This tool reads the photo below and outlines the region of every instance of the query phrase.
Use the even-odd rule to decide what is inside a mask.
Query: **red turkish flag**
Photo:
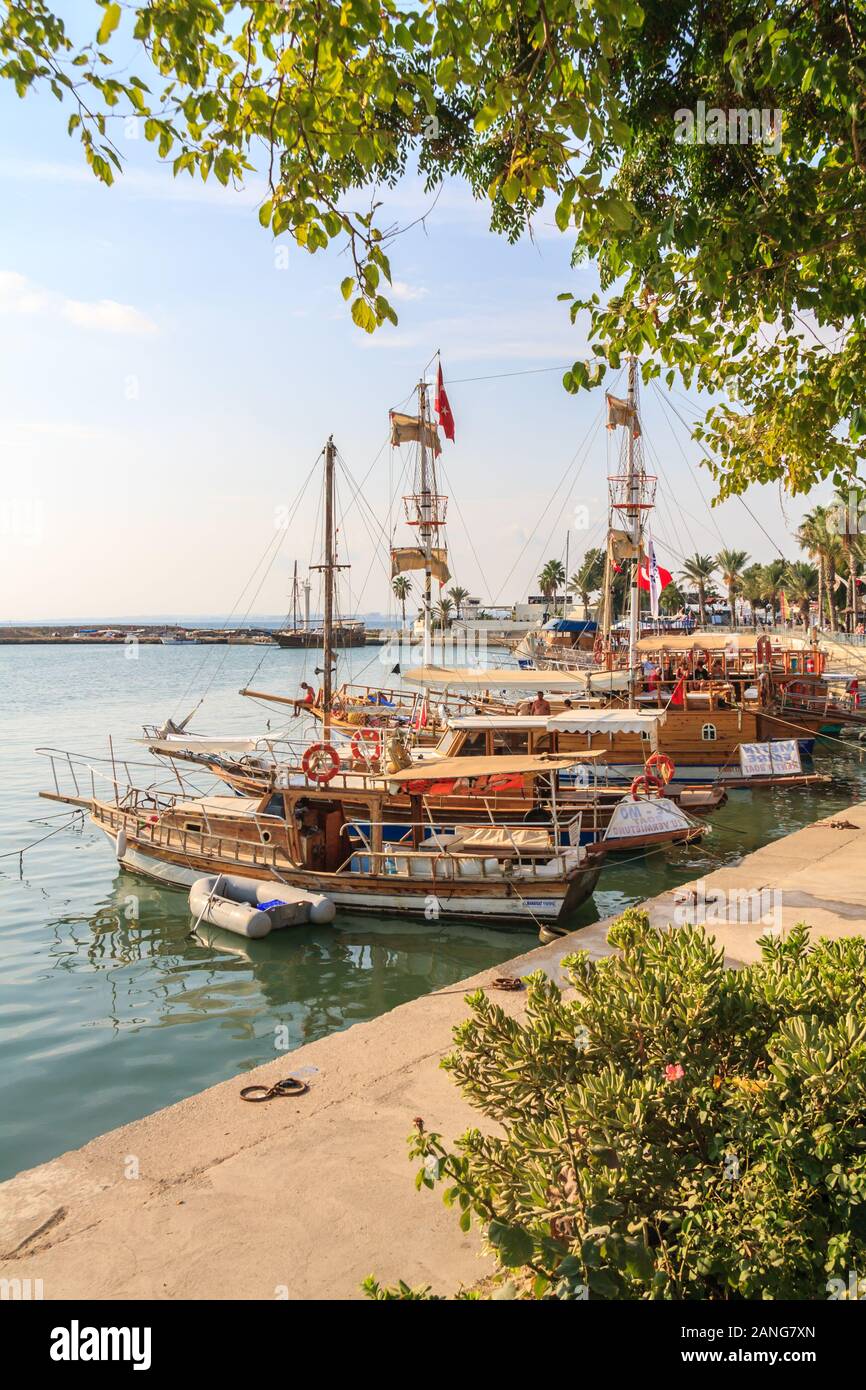
[[[449,441],[454,442],[455,436],[454,420],[449,401],[444,388],[441,360],[438,366],[437,384],[434,407],[445,436]]]
[[[671,706],[680,707],[684,706],[684,690],[685,684],[684,677],[681,677],[677,683],[673,691],[669,702]]]
[[[649,591],[650,587],[647,559],[644,555],[638,573],[638,587],[645,591]],[[672,574],[668,571],[659,565],[658,571],[662,590],[672,581]]]

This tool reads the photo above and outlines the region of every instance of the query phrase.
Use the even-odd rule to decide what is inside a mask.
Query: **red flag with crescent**
[[[438,366],[437,383],[434,407],[440,424],[446,437],[449,441],[454,442],[455,436],[455,430],[454,419],[446,392],[444,388],[441,360]]]

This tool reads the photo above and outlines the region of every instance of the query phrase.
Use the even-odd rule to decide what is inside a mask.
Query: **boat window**
[[[187,831],[197,832],[201,828],[198,822],[188,822],[190,821],[184,823],[184,829]]]
[[[271,831],[263,831],[262,834],[262,842],[266,844],[271,842]]]
[[[471,730],[466,733],[465,739],[459,750],[458,756],[465,756],[469,755],[478,756],[483,756],[486,752],[486,734],[484,730]]]
[[[552,751],[552,735],[549,733],[534,734],[533,741],[533,752],[537,754],[540,753],[546,753]]]
[[[497,754],[526,754],[528,747],[528,733],[524,731],[511,731],[493,730],[493,744],[492,753]]]
[[[717,733],[716,726],[711,723],[707,723],[702,726],[701,737],[703,741],[714,741],[717,737]]]
[[[647,731],[643,730],[639,732],[641,740],[647,742],[651,740],[651,734]]]

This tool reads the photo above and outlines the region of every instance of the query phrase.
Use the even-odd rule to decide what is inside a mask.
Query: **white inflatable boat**
[[[257,939],[265,937],[273,930],[304,924],[324,925],[331,922],[335,915],[335,906],[331,898],[324,894],[304,892],[277,881],[262,881],[234,875],[202,877],[191,886],[188,905],[197,925],[203,922],[248,938]]]

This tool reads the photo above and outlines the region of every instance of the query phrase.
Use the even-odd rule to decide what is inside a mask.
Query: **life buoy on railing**
[[[639,792],[649,799],[653,791],[659,791],[664,785],[662,779],[653,773],[649,772],[635,777],[630,788],[630,795],[633,800],[637,800]]]
[[[331,781],[338,771],[340,766],[340,758],[331,744],[321,742],[310,745],[305,751],[301,760],[303,772],[308,779],[318,784],[325,785]]]
[[[653,769],[657,769],[663,785],[667,785],[673,778],[675,771],[675,765],[670,756],[663,752],[654,752],[645,762],[645,774],[650,774]]]
[[[353,735],[351,741],[351,748],[354,758],[365,762],[377,761],[381,758],[383,747],[383,739],[380,729],[365,727],[357,730]]]

